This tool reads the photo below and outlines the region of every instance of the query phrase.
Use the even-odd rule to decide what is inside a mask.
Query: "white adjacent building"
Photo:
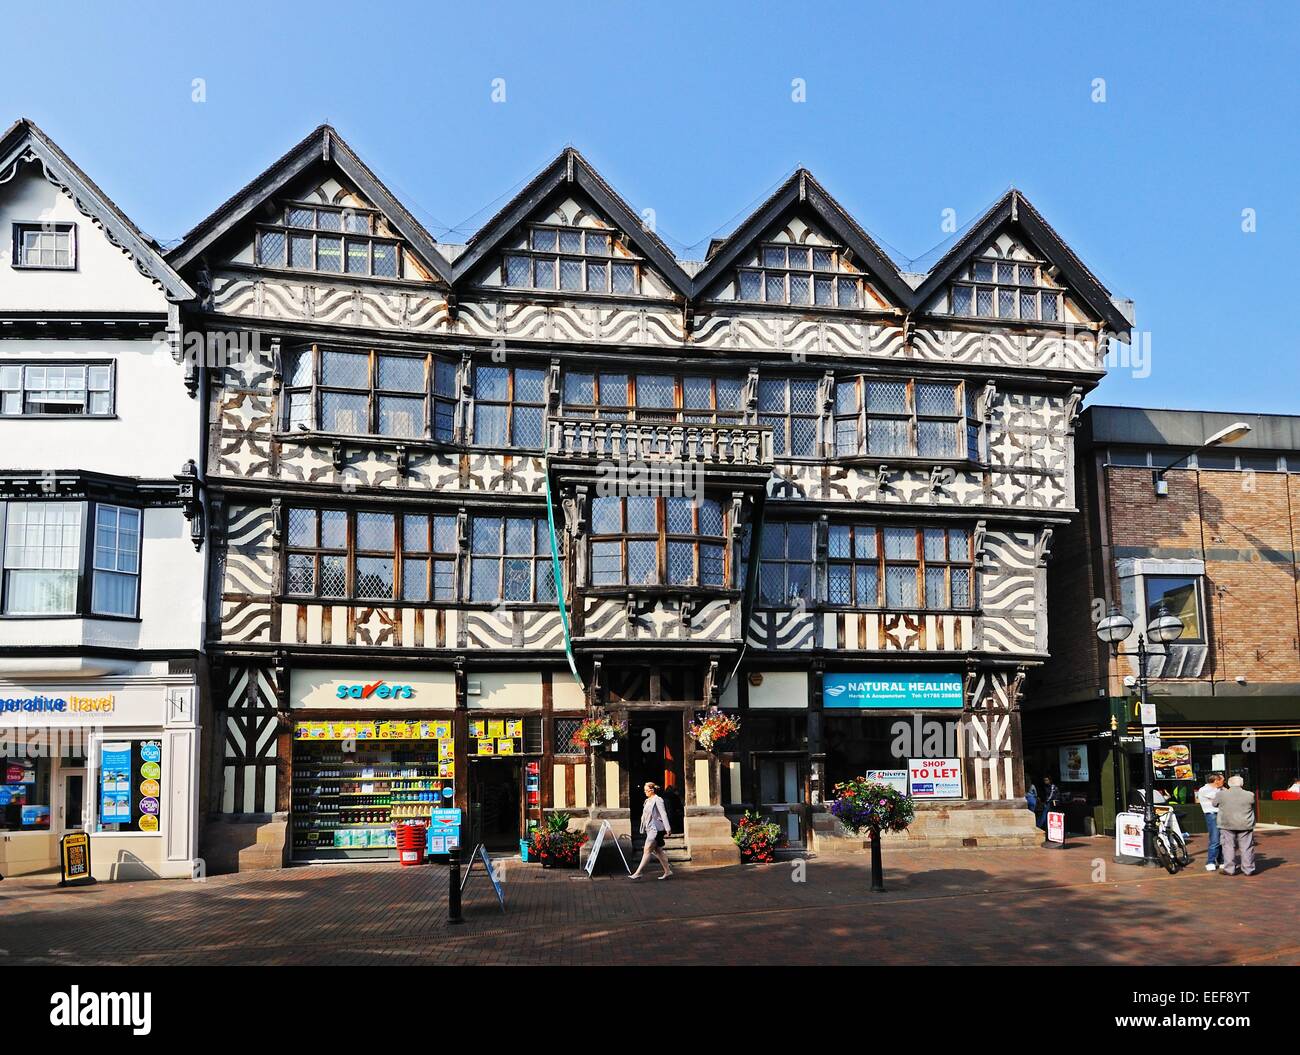
[[[178,305],[194,296],[154,244],[32,121],[19,120],[0,139],[0,824],[0,874],[15,875],[56,867],[59,835],[78,830],[91,831],[93,872],[100,879],[189,876],[196,870],[200,686],[207,679],[202,664],[204,559],[201,495],[202,365],[180,356]]]

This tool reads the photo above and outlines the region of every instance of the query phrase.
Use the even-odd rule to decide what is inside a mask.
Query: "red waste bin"
[[[424,864],[427,841],[427,825],[423,822],[397,824],[396,833],[396,842],[400,863],[403,867]]]

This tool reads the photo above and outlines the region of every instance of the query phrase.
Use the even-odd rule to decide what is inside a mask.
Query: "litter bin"
[[[396,842],[400,864],[404,866],[423,865],[425,858],[427,825],[423,822],[400,823],[396,829]]]

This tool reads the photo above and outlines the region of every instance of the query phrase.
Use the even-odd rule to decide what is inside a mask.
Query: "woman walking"
[[[657,794],[658,788],[653,782],[647,782],[643,788],[646,798],[639,830],[645,834],[645,840],[643,856],[637,870],[629,877],[634,880],[639,879],[652,856],[658,861],[663,870],[663,874],[657,878],[661,880],[669,879],[673,874],[665,852],[662,848],[663,842],[671,831],[667,810],[663,799]]]

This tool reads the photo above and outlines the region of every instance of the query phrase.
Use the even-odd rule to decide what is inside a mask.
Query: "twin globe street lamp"
[[[1147,638],[1154,644],[1167,645],[1180,637],[1185,627],[1181,619],[1170,613],[1162,601],[1155,619],[1148,623],[1144,633],[1139,633],[1137,650],[1139,698],[1144,711],[1148,701]],[[1144,763],[1144,863],[1156,863],[1155,848],[1156,824],[1154,802],[1152,748],[1147,742],[1144,729],[1143,745]],[[1099,639],[1110,647],[1113,655],[1119,656],[1119,645],[1129,637],[1134,628],[1133,622],[1116,605],[1112,605],[1110,613],[1098,622],[1096,633]]]

